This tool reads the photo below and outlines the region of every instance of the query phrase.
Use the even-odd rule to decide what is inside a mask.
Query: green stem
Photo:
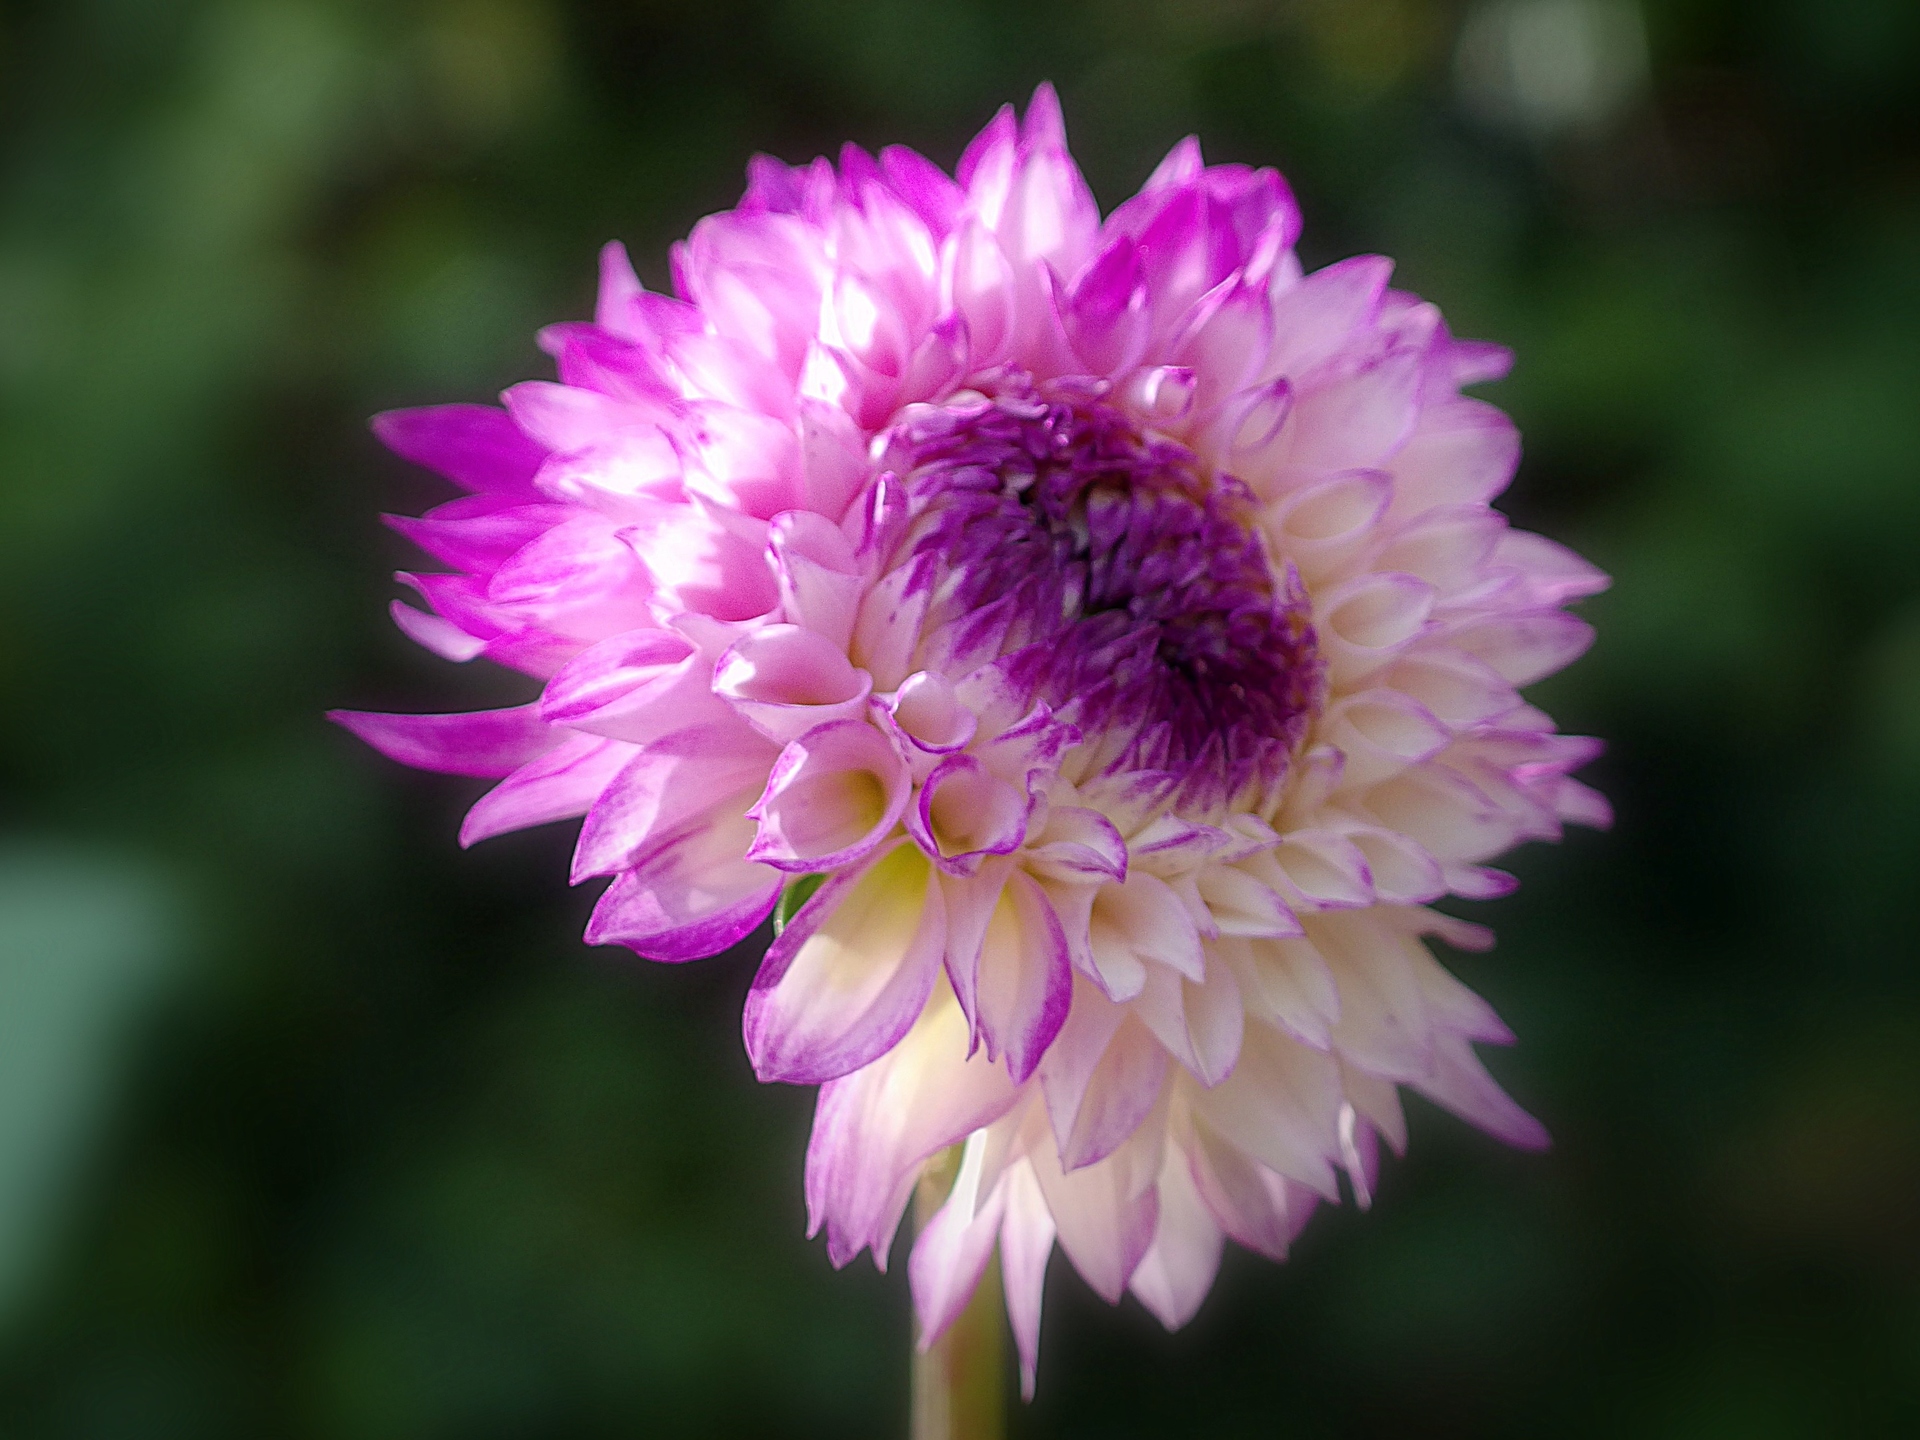
[[[1006,1329],[997,1256],[991,1258],[970,1302],[945,1335],[923,1352],[916,1343],[912,1363],[910,1440],[1004,1440],[1007,1389],[1005,1375]],[[959,1147],[929,1161],[915,1190],[915,1226],[922,1229],[945,1201],[958,1167]]]

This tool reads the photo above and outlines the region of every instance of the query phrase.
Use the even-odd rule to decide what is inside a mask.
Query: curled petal
[[[1024,791],[993,774],[974,756],[952,755],[937,764],[919,788],[917,803],[908,811],[908,829],[931,858],[953,873],[970,873],[984,856],[1010,854],[1025,841],[1030,803]]]
[[[1407,696],[1386,688],[1373,688],[1336,703],[1325,718],[1323,732],[1329,742],[1338,747],[1345,757],[1342,785],[1357,788],[1377,783],[1438,754],[1452,738],[1452,732],[1428,711]]]
[[[905,744],[929,757],[948,755],[969,745],[977,729],[977,716],[961,702],[952,683],[939,673],[922,671],[907,677],[883,712],[888,723]]]
[[[746,746],[731,729],[695,728],[674,733],[639,749],[622,747],[631,758],[605,785],[588,812],[574,851],[572,881],[626,869],[642,854],[718,810],[739,816],[758,790],[772,758],[771,749],[748,735]]]
[[[1035,875],[1066,882],[1126,881],[1129,849],[1115,825],[1097,810],[1076,806],[1053,805],[1048,808],[1041,832],[1029,838],[1026,864]]]
[[[854,551],[839,528],[817,513],[796,510],[775,516],[769,527],[769,551],[778,582],[784,618],[814,632],[844,653],[851,639],[856,612],[865,579]]]
[[[820,726],[790,743],[775,762],[764,793],[750,812],[760,825],[748,857],[788,871],[827,870],[857,862],[876,849],[899,822],[911,796],[911,782],[904,763],[883,735],[862,720],[838,720]]]
[[[852,720],[864,714],[872,679],[849,662],[843,650],[817,633],[797,625],[773,624],[748,633],[734,644],[713,669],[712,692],[730,704],[750,726],[775,743],[784,744],[827,722]]]

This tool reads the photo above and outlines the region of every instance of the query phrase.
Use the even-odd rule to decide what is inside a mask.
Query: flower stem
[[[1006,1329],[998,1264],[991,1258],[968,1306],[939,1340],[922,1352],[916,1341],[912,1362],[910,1440],[1004,1440],[1007,1385],[1005,1377]],[[915,1191],[915,1228],[924,1227],[945,1200],[958,1167],[959,1151],[956,1147],[928,1162]]]

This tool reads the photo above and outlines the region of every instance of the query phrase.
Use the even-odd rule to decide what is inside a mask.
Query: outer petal
[[[1219,1268],[1223,1247],[1224,1233],[1199,1194],[1184,1154],[1169,1146],[1159,1182],[1159,1225],[1152,1243],[1131,1278],[1129,1289],[1170,1331],[1178,1329],[1191,1319],[1210,1289]]]
[[[376,435],[391,450],[416,463],[430,468],[471,490],[505,494],[531,493],[531,481],[548,451],[522,431],[505,411],[485,406],[459,404],[383,412],[371,422]]]
[[[1001,1265],[1007,1308],[1020,1359],[1023,1398],[1032,1400],[1035,1388],[1044,1279],[1057,1229],[1032,1168],[1024,1163],[1010,1169],[1005,1180],[1007,1199],[1000,1240]]]
[[[980,1054],[969,1055],[968,1022],[947,987],[936,985],[935,994],[907,1036],[873,1064],[821,1087],[807,1159],[806,1184],[810,1234],[826,1228],[830,1258],[840,1266],[868,1247],[881,1266],[923,1161],[997,1118],[1012,1106],[1022,1093],[1003,1069]]]
[[[463,847],[508,831],[584,814],[634,754],[634,746],[584,735],[570,739],[513,772],[474,804],[463,821],[459,839]]]
[[[650,959],[677,963],[718,953],[750,935],[772,911],[784,879],[777,871],[739,858],[752,828],[735,805],[731,814],[723,813],[679,835],[641,857],[632,868],[618,875],[601,897],[584,934],[588,944],[621,944]]]
[[[1151,1242],[1159,1219],[1156,1180],[1162,1159],[1158,1128],[1144,1125],[1133,1141],[1100,1163],[1063,1173],[1050,1145],[1040,1144],[1029,1152],[1030,1163],[1056,1224],[1063,1249],[1087,1283],[1110,1303],[1117,1303]]]
[[[503,776],[549,751],[564,740],[564,733],[545,723],[535,705],[504,710],[437,715],[399,715],[337,710],[327,716],[388,757],[416,768],[464,775]]]
[[[981,1169],[986,1132],[977,1130],[969,1140],[950,1196],[915,1239],[908,1268],[918,1324],[917,1347],[924,1353],[960,1315],[978,1284],[998,1238],[1006,1206],[1007,1185],[1003,1181],[981,1194]]]

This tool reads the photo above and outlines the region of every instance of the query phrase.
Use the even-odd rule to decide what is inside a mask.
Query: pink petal
[[[1381,256],[1357,256],[1335,263],[1302,278],[1276,298],[1273,310],[1274,344],[1263,373],[1275,376],[1302,376],[1335,354],[1355,333],[1371,323],[1378,312],[1394,262]]]
[[[838,526],[817,513],[795,510],[776,516],[769,526],[769,550],[780,591],[783,619],[812,631],[844,654],[852,635],[855,615],[866,581],[854,552]]]
[[[1431,1075],[1414,1083],[1414,1087],[1430,1100],[1516,1148],[1535,1151],[1548,1149],[1552,1141],[1544,1126],[1512,1100],[1485,1070],[1464,1038],[1444,1037],[1435,1045],[1436,1067]]]
[[[475,803],[468,813],[459,832],[462,847],[505,832],[584,814],[603,790],[634,753],[634,746],[581,734],[514,771]]]
[[[1097,810],[1072,806],[1053,806],[1048,809],[1045,825],[1037,836],[1030,836],[1026,857],[1027,868],[1039,876],[1066,882],[1111,880],[1125,882],[1128,870],[1128,852],[1126,843],[1113,823]]]
[[[917,1348],[923,1352],[930,1348],[961,1314],[975,1290],[998,1240],[1006,1201],[1006,1185],[995,1185],[988,1194],[980,1194],[981,1134],[970,1138],[951,1194],[915,1239],[910,1258],[909,1275],[918,1325]]]
[[[412,767],[444,773],[501,777],[553,749],[567,737],[541,719],[537,706],[529,705],[503,710],[439,715],[405,715],[335,710],[326,715],[389,758]]]
[[[1063,1169],[1070,1171],[1106,1158],[1138,1129],[1160,1098],[1167,1071],[1167,1054],[1139,1021],[1108,1001],[1084,979],[1078,981],[1068,1020],[1046,1054],[1038,1071]]]
[[[1139,1138],[1099,1163],[1063,1173],[1050,1145],[1041,1145],[1029,1154],[1032,1168],[1056,1225],[1061,1246],[1088,1285],[1111,1304],[1117,1304],[1151,1241],[1158,1221],[1158,1193],[1153,1181],[1159,1169],[1159,1136],[1153,1135],[1150,1144]],[[1152,1160],[1152,1171],[1143,1177],[1138,1172],[1144,1160]]]
[[[873,851],[899,822],[911,797],[911,782],[904,763],[881,733],[860,719],[823,723],[789,744],[776,761],[762,796],[751,812],[760,827],[748,857],[790,871],[827,870],[857,862]]]
[[[911,845],[899,843],[857,875],[837,877],[815,895],[773,943],[748,995],[744,1020],[747,1048],[760,1080],[814,1085],[844,1076],[884,1054],[905,1035],[923,1009],[939,973],[947,939],[942,898],[927,861]]]
[[[488,641],[471,635],[457,625],[439,615],[418,610],[399,601],[390,604],[390,613],[397,627],[411,640],[445,659],[458,663],[470,661],[486,651]]]
[[[907,816],[908,829],[924,850],[952,874],[972,873],[986,856],[1010,854],[1025,841],[1030,802],[1024,790],[993,774],[974,756],[956,753],[938,762],[926,777]]]
[[[1335,1060],[1285,1038],[1261,1025],[1249,1026],[1232,1076],[1194,1098],[1195,1109],[1219,1135],[1271,1169],[1337,1201],[1339,1193],[1330,1157],[1338,1153],[1337,1117],[1341,1096]]]
[[[546,457],[547,450],[521,430],[505,411],[486,406],[455,404],[385,412],[373,418],[372,428],[382,443],[399,455],[443,475],[470,490],[506,494],[528,493],[534,474]]]
[[[1590,624],[1564,611],[1548,610],[1464,623],[1446,635],[1448,642],[1485,661],[1504,679],[1515,686],[1523,686],[1563,668],[1586,651],[1595,636]]]
[[[1296,1227],[1289,1207],[1289,1186],[1282,1178],[1212,1130],[1204,1120],[1196,1119],[1186,1161],[1197,1194],[1222,1230],[1246,1248],[1274,1260],[1285,1260]]]
[[[648,959],[679,963],[719,953],[751,934],[773,910],[784,878],[779,873],[739,858],[752,828],[738,812],[718,814],[639,859],[634,868],[617,876],[598,902],[584,934],[588,944],[622,944]]]
[[[1249,1017],[1270,1024],[1312,1048],[1323,1050],[1329,1048],[1331,1032],[1340,1015],[1339,991],[1323,957],[1305,940],[1246,941],[1215,941],[1214,954],[1233,967]]]
[[[1063,930],[1043,891],[1032,878],[1017,870],[1008,878],[990,919],[970,972],[974,1028],[990,1059],[1003,1056],[1015,1081],[1026,1081],[1066,1019],[1071,997],[1072,975]]]
[[[572,882],[628,868],[641,854],[720,809],[730,808],[740,816],[762,785],[772,758],[771,748],[751,739],[742,747],[739,735],[727,728],[694,728],[675,732],[639,749],[597,797],[582,827],[573,858]]]
[[[743,635],[714,667],[712,692],[730,704],[749,725],[777,744],[786,744],[826,722],[855,720],[865,714],[872,680],[850,664],[842,648],[815,632],[793,624],[773,624]]]
[[[1132,1010],[1172,1056],[1205,1087],[1218,1086],[1233,1072],[1242,1048],[1245,1009],[1230,965],[1213,962],[1202,981],[1196,983],[1160,966],[1148,966],[1145,984]]]

